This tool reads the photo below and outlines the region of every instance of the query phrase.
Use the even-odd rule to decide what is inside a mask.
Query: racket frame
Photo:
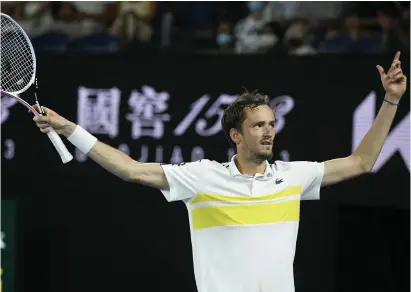
[[[1,89],[1,96],[7,96],[16,100],[27,108],[36,116],[42,115],[44,116],[45,114],[37,99],[37,88],[35,88],[35,97],[36,103],[40,112],[39,113],[28,103],[17,95],[24,92],[31,87],[36,79],[36,71],[37,67],[36,58],[35,52],[30,39],[24,30],[13,18],[6,14],[0,12],[0,16],[6,18],[18,28],[23,35],[30,49],[30,53],[32,54],[33,62],[33,73],[30,80],[26,86],[22,89],[17,91],[11,92],[6,91]],[[67,163],[73,159],[73,157],[64,144],[59,136],[53,128],[47,135],[58,152],[63,163]]]
[[[0,89],[1,95],[1,97],[5,97],[12,98],[16,100],[24,106],[35,115],[38,116],[40,115],[30,104],[18,96],[19,95],[12,94],[8,92],[1,90]]]

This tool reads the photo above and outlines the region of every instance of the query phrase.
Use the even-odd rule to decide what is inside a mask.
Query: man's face
[[[273,143],[275,135],[274,129],[275,121],[273,110],[268,105],[263,105],[252,109],[248,108],[244,109],[246,114],[246,118],[242,126],[242,133],[238,133],[239,142],[238,147],[241,147],[250,159],[257,161],[263,161],[272,158],[272,153]]]

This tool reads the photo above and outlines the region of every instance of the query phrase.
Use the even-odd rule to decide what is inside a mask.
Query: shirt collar
[[[244,174],[241,174],[237,167],[235,161],[235,157],[238,155],[234,155],[229,163],[229,167],[228,168],[231,176],[233,177],[237,176],[241,176]],[[271,178],[273,175],[273,171],[271,166],[266,159],[266,167],[264,173],[265,174],[261,174],[257,173],[256,176],[257,177]]]

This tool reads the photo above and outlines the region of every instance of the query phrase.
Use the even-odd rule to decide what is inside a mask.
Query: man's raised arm
[[[324,164],[324,177],[321,186],[333,184],[359,175],[371,171],[381,151],[395,116],[399,102],[406,89],[407,80],[401,69],[400,53],[398,51],[390,68],[386,74],[384,70],[379,64],[377,68],[380,74],[382,84],[386,92],[382,105],[372,126],[351,156],[343,158],[326,161]]]
[[[37,116],[33,118],[37,125],[43,133],[49,132],[53,128],[59,134],[66,136],[70,142],[82,152],[87,155],[93,160],[109,172],[126,181],[139,183],[162,190],[168,190],[169,186],[165,174],[161,165],[157,163],[141,163],[134,160],[122,152],[107,145],[99,141],[93,136],[79,126],[71,122],[49,109],[44,107],[47,116]]]

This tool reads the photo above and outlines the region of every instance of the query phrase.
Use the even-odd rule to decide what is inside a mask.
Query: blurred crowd
[[[210,1],[175,2],[151,1],[83,1],[79,2],[71,1],[57,2],[2,1],[2,12],[10,15],[20,23],[32,39],[36,50],[64,51],[69,50],[104,52],[123,50],[154,49],[163,49],[217,53],[251,54],[260,53],[269,53],[299,55],[308,55],[320,53],[373,53],[390,52],[398,50],[409,51],[410,45],[410,2],[389,2],[275,1],[268,2],[260,1],[238,2]]]

